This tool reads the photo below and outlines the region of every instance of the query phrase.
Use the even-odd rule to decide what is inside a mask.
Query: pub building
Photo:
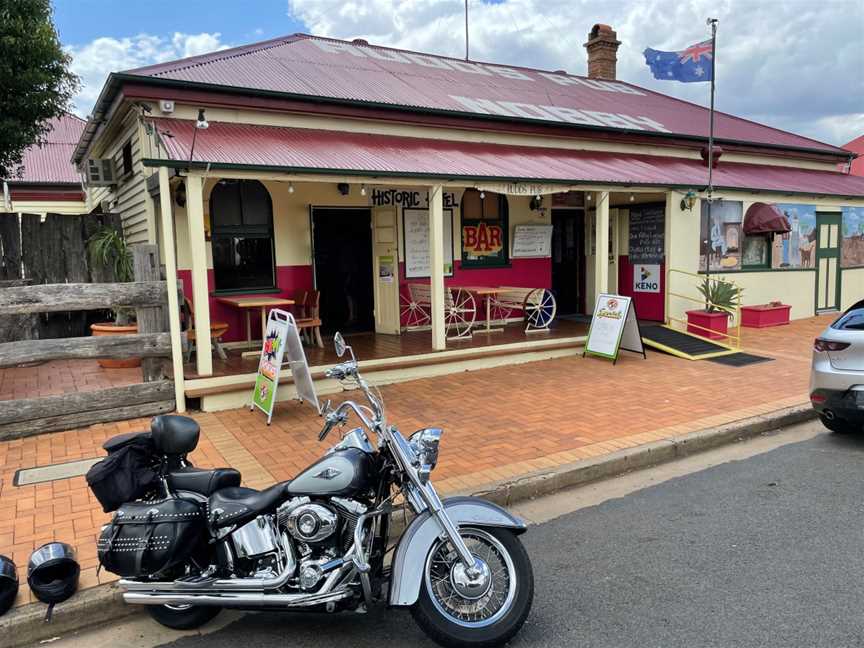
[[[241,356],[260,341],[259,313],[290,299],[296,317],[321,321],[308,338],[311,365],[329,360],[316,343],[338,329],[350,334],[382,381],[420,375],[423,362],[482,366],[579,353],[597,294],[632,295],[640,321],[682,322],[706,272],[742,287],[745,304],[783,303],[793,319],[847,306],[864,295],[864,179],[847,173],[853,154],[841,148],[720,112],[715,117],[714,204],[709,223],[706,210],[708,110],[616,78],[617,34],[606,25],[594,25],[587,39],[588,76],[478,62],[300,34],[109,75],[72,158],[88,179],[91,203],[121,213],[128,242],[158,244],[168,280],[179,278],[189,303],[171,309],[172,335],[193,324],[197,343],[193,355],[173,358],[180,410],[184,397],[197,398],[205,411],[246,403],[257,360]],[[520,308],[529,305],[541,314],[534,326],[526,326]],[[123,172],[104,178],[105,161]]]

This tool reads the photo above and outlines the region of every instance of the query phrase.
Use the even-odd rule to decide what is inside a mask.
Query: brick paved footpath
[[[439,463],[432,478],[443,493],[476,488],[488,483],[764,413],[807,401],[809,363],[813,338],[832,320],[830,316],[797,321],[788,326],[762,330],[744,329],[744,350],[774,357],[774,361],[736,369],[705,361],[692,362],[649,351],[647,359],[624,352],[616,366],[603,359],[573,357],[423,379],[382,388],[388,418],[406,434],[425,425],[445,428]],[[115,579],[104,571],[97,577],[95,543],[101,525],[108,520],[81,477],[22,487],[12,486],[15,470],[103,455],[100,446],[110,435],[147,428],[146,419],[98,425],[85,429],[49,434],[0,444],[0,552],[15,559],[24,583],[27,558],[35,547],[55,539],[75,546],[82,567],[81,586],[88,587]],[[242,471],[245,485],[261,488],[290,477],[321,456],[327,445],[316,442],[321,422],[308,405],[286,403],[278,405],[271,427],[266,426],[263,415],[243,409],[194,415],[202,427],[201,441],[191,460],[201,467],[232,465]],[[18,604],[33,600],[25,585]]]

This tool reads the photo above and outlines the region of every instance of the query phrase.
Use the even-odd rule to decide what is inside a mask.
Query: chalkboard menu
[[[431,265],[430,260],[429,232],[429,209],[409,209],[405,208],[403,212],[403,229],[404,239],[405,273],[406,278],[429,277]],[[445,209],[443,213],[444,245],[444,272],[446,276],[453,276],[453,211]]]
[[[665,205],[650,205],[631,208],[629,222],[629,263],[634,264],[662,264],[665,251]]]

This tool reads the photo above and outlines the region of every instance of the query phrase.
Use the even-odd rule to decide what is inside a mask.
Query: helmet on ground
[[[0,555],[0,615],[5,614],[11,607],[18,593],[19,584],[16,567],[13,561],[4,555]]]
[[[75,553],[72,547],[67,544],[58,542],[51,542],[40,547],[32,553],[28,564],[27,577],[30,588],[36,598],[45,603],[52,605],[64,601],[73,595],[77,589],[80,570],[79,566],[75,559]]]

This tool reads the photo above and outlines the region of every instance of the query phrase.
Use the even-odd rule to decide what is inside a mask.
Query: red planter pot
[[[688,322],[687,332],[711,339],[718,340],[723,340],[727,339],[726,334],[728,330],[728,315],[724,312],[707,312],[703,310],[686,311]]]
[[[790,323],[790,314],[791,306],[783,304],[773,306],[770,304],[761,304],[763,305],[745,306],[741,307],[742,319],[742,326],[758,328],[786,325]]]
[[[113,323],[93,323],[90,328],[93,336],[120,335],[136,334],[138,330],[137,324],[123,326],[119,326]],[[121,359],[102,358],[97,360],[98,364],[103,368],[133,368],[141,365],[141,358],[134,358]]]

